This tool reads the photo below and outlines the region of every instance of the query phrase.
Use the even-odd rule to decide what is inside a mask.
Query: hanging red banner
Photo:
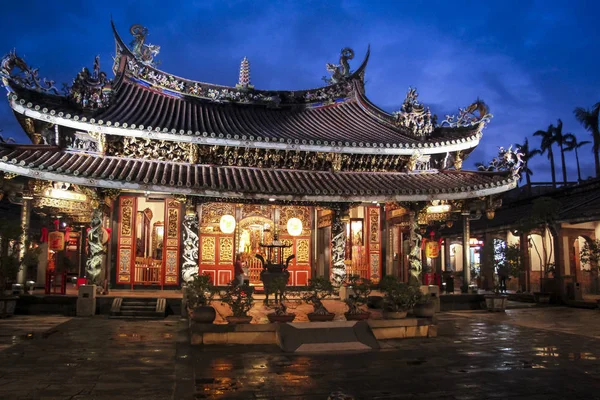
[[[437,241],[432,240],[428,240],[426,243],[425,249],[426,257],[429,258],[437,258],[439,255],[439,245]]]
[[[48,246],[49,250],[56,251],[60,251],[64,250],[65,242],[65,240],[64,233],[57,231],[53,231],[55,232],[50,232],[48,235]]]

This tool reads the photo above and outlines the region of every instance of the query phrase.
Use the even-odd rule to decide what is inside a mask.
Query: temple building
[[[79,223],[90,227],[79,232],[87,236],[85,277],[112,288],[177,288],[196,273],[209,273],[216,285],[225,285],[232,280],[235,253],[245,255],[250,283],[258,285],[261,265],[254,255],[262,253],[261,244],[281,241],[291,245],[285,249],[291,285],[302,286],[313,276],[329,276],[338,284],[350,273],[376,280],[389,273],[407,279],[420,276],[422,262],[439,263],[437,253],[425,253],[439,242],[444,229],[456,221],[465,227],[467,241],[470,215],[490,213],[499,206],[498,195],[517,186],[522,162],[518,153],[503,148],[486,172],[462,170],[462,162],[480,142],[483,130],[492,117],[484,101],[478,101],[441,120],[419,101],[416,90],[410,88],[400,110],[390,114],[377,107],[366,96],[364,79],[371,51],[354,70],[349,66],[355,51],[344,47],[336,64],[328,64],[324,87],[297,91],[256,89],[251,83],[249,60],[242,59],[237,85],[222,86],[181,78],[155,68],[160,47],[146,43],[147,29],[138,24],[131,27],[132,41],[128,46],[113,26],[116,47],[111,80],[95,59],[92,71],[85,67],[61,93],[13,51],[5,56],[0,67],[9,105],[33,144],[0,143],[0,169],[7,176],[22,176],[27,181],[20,193],[25,221],[29,212],[45,211],[46,215],[62,216],[64,225]],[[49,231],[63,231],[67,228],[49,226]]]

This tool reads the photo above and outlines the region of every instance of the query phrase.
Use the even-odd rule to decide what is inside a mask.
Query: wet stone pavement
[[[600,311],[560,308],[509,310],[506,315],[476,312],[445,313],[440,315],[440,337],[433,339],[413,339],[381,342],[382,351],[334,354],[285,354],[273,346],[222,346],[192,347],[188,345],[185,322],[173,316],[161,321],[135,321],[113,320],[100,316],[94,318],[34,317],[17,316],[9,324],[3,319],[0,324],[0,399],[292,399],[327,399],[333,391],[344,393],[350,399],[600,399],[600,340],[595,336],[600,330]]]

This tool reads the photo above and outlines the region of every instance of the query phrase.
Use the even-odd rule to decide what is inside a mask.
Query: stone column
[[[469,215],[463,215],[463,272],[463,287],[462,289],[463,293],[468,293],[469,286],[470,282],[470,249],[469,245],[470,233],[470,226]]]
[[[492,235],[487,231],[484,236],[484,245],[482,250],[481,265],[481,275],[484,279],[484,284],[482,289],[487,290],[493,290],[495,285],[494,272],[495,263],[494,256],[494,239]]]
[[[199,239],[198,235],[199,227],[199,221],[198,216],[194,207],[191,203],[186,203],[186,210],[183,222],[183,252],[182,256],[183,260],[181,269],[182,273],[182,279],[185,283],[192,281],[194,275],[199,273],[198,257],[199,255]]]
[[[341,204],[333,210],[334,212],[331,228],[332,244],[331,253],[332,269],[331,278],[334,284],[338,286],[342,284],[346,276],[345,256],[346,244],[346,232],[349,219],[349,206],[345,204]]]
[[[525,292],[531,292],[531,264],[529,254],[529,247],[528,232],[521,232],[520,239],[521,264],[524,271],[525,279]]]
[[[31,200],[23,198],[21,213],[21,226],[22,232],[20,240],[21,244],[19,254],[19,260],[22,261],[25,254],[26,248],[27,235],[29,228],[30,219],[31,213]],[[24,285],[26,278],[26,270],[27,266],[22,266],[18,273],[17,282]]]

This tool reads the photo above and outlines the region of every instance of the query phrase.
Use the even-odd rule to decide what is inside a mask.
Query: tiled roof
[[[473,143],[462,147],[471,148],[478,144],[481,128],[478,124],[468,127],[455,128],[437,127],[429,137],[422,141],[413,137],[394,125],[392,116],[370,107],[354,97],[341,100],[332,104],[315,107],[302,105],[271,108],[261,105],[208,102],[193,98],[168,95],[161,91],[124,79],[117,91],[113,103],[98,115],[86,115],[59,96],[40,93],[14,85],[13,102],[55,118],[62,118],[89,124],[132,130],[152,131],[178,135],[201,135],[224,139],[254,140],[318,146],[373,147],[400,148],[404,147],[425,148],[439,148],[439,154],[447,151],[442,147],[457,143]]]
[[[487,173],[459,171],[416,173],[366,172],[333,172],[218,166],[130,159],[62,151],[55,147],[43,146],[6,146],[0,149],[0,170],[12,172],[42,179],[56,180],[92,186],[124,188],[204,195],[267,197],[281,197],[303,199],[342,201],[371,200],[425,200],[433,197],[450,199],[467,198],[502,192],[514,187],[515,183],[507,173]]]

